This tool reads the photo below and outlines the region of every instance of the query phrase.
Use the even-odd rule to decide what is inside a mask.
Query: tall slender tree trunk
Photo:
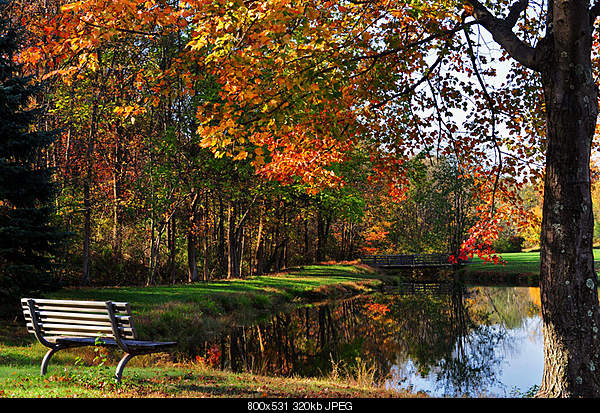
[[[302,263],[308,263],[312,262],[312,257],[310,253],[309,231],[309,220],[305,218],[303,223],[304,229],[303,235],[304,239],[303,259]]]
[[[239,256],[240,242],[237,225],[236,224],[238,211],[238,207],[235,202],[228,208],[228,225],[227,248],[227,260],[228,266],[227,275],[227,279],[235,278],[239,278],[239,262],[238,258]]]
[[[316,258],[315,256],[317,262],[320,262],[324,260],[324,252],[325,238],[324,221],[320,212],[318,212],[317,217],[317,241]]]
[[[114,150],[113,180],[112,184],[113,196],[113,220],[112,243],[113,254],[118,260],[121,255],[121,247],[122,243],[121,236],[121,209],[120,205],[121,199],[121,179],[122,157],[122,153],[121,146],[117,139]]]
[[[147,278],[146,282],[146,286],[151,286],[154,282],[154,275],[156,270],[157,254],[158,250],[157,246],[156,233],[156,226],[154,217],[151,218],[150,243],[150,249],[149,266]]]
[[[189,206],[188,214],[187,243],[188,278],[189,283],[198,281],[197,252],[196,246],[197,240],[196,218],[199,195],[198,195],[193,188],[191,192],[193,194]]]
[[[196,256],[196,237],[193,231],[189,230],[187,234],[187,248],[188,270],[188,282],[192,283],[198,281],[198,272]]]
[[[589,3],[585,1],[554,1],[551,33],[546,37],[547,57],[542,74],[547,115],[547,147],[541,243],[541,295],[544,326],[544,372],[539,396],[565,397],[600,397],[600,317],[598,308],[597,277],[595,273],[592,248],[593,220],[589,166],[592,140],[596,128],[598,91],[592,73],[591,59],[592,31],[588,10]]]
[[[91,188],[93,177],[93,154],[95,147],[95,143],[97,131],[97,101],[95,100],[92,105],[92,109],[90,117],[90,122],[87,146],[86,151],[86,170],[83,183],[84,222],[83,237],[82,277],[82,286],[88,286],[91,280],[91,272],[90,268],[91,262],[91,216],[92,212],[91,197]]]
[[[263,246],[264,241],[263,240],[264,204],[264,202],[261,206],[259,213],[260,214],[256,240],[256,247],[254,253],[254,259],[253,268],[251,272],[254,275],[261,275],[263,270],[263,263],[264,259]]]
[[[227,273],[227,260],[225,250],[225,242],[226,244],[225,235],[225,224],[224,207],[222,198],[219,195],[218,221],[217,236],[217,260],[219,268],[219,273],[222,275]]]
[[[90,268],[91,234],[91,212],[90,189],[90,183],[87,175],[84,179],[84,186],[83,190],[84,194],[84,219],[83,242],[82,272],[82,285],[85,286],[89,285],[91,279]]]
[[[177,232],[176,218],[174,214],[170,219],[167,224],[167,236],[168,258],[168,275],[169,281],[173,284],[175,284],[176,279],[176,260],[177,250],[176,246]]]
[[[207,282],[209,278],[209,207],[208,192],[205,195],[205,201],[203,211],[203,281]]]

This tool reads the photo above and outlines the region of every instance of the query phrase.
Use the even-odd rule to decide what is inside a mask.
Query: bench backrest
[[[34,334],[38,333],[45,337],[52,336],[91,337],[103,337],[117,339],[138,339],[133,324],[129,303],[123,302],[83,301],[65,300],[37,299],[23,298],[21,302],[27,325],[28,331]],[[119,336],[115,336],[113,325],[113,320]],[[33,315],[29,308],[33,307]]]

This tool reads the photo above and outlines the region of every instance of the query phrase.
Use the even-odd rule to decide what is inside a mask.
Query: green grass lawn
[[[473,258],[472,262],[463,268],[464,274],[481,273],[502,273],[511,275],[514,274],[535,274],[539,275],[540,255],[539,251],[537,252],[503,253],[498,255],[505,261],[497,264],[490,262],[486,263],[482,260],[476,257]],[[600,249],[593,249],[596,269],[600,269]]]
[[[135,398],[150,397],[154,398],[175,397],[224,397],[228,398],[241,397],[299,398],[308,397],[359,398],[390,397],[413,397],[417,395],[404,392],[392,391],[363,384],[349,377],[331,378],[271,377],[246,373],[234,373],[196,366],[192,364],[182,365],[169,365],[159,364],[154,366],[126,368],[122,382],[118,384],[113,381],[114,366],[74,366],[54,362],[54,367],[43,377],[39,375],[38,366],[0,366],[0,398],[16,397],[21,398],[68,398],[72,397],[101,398]]]
[[[125,368],[122,384],[114,384],[113,377],[116,364],[122,354],[117,350],[108,350],[91,347],[61,351],[51,359],[46,377],[39,377],[40,362],[47,350],[19,323],[0,323],[0,397],[403,397],[412,395],[387,390],[350,373],[320,378],[277,378],[215,370],[205,365],[200,365],[191,357],[184,357],[194,351],[194,346],[233,323],[256,321],[296,305],[330,297],[341,297],[368,291],[382,282],[379,274],[367,267],[348,265],[314,265],[294,269],[284,273],[267,275],[240,280],[222,280],[213,282],[171,286],[97,288],[70,288],[47,294],[51,298],[87,300],[109,300],[129,302],[137,322],[136,327],[141,339],[179,341],[176,356],[152,355],[135,357]]]
[[[46,295],[50,298],[82,300],[104,300],[129,302],[137,321],[136,327],[140,338],[180,342],[182,351],[189,350],[195,342],[200,342],[231,324],[254,322],[304,302],[336,297],[348,296],[369,290],[382,282],[376,272],[365,267],[349,265],[312,265],[297,268],[281,273],[230,280],[222,280],[189,284],[141,287],[85,288],[64,289]]]

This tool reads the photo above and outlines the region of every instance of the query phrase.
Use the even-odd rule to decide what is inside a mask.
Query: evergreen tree
[[[40,154],[54,139],[56,132],[43,132],[35,130],[34,124],[41,114],[41,108],[30,108],[32,99],[40,90],[40,85],[32,84],[31,77],[20,75],[20,66],[13,61],[18,48],[19,33],[11,24],[9,18],[10,1],[0,0],[0,315],[7,315],[19,310],[19,299],[25,295],[38,294],[51,286],[52,253],[62,236],[51,224],[53,191],[51,183],[51,171],[40,165]]]

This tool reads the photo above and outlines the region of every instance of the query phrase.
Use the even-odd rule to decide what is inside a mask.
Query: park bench
[[[123,369],[131,358],[138,355],[162,352],[176,344],[176,342],[164,342],[142,341],[138,340],[133,321],[129,304],[125,302],[115,302],[59,300],[22,298],[21,301],[28,331],[34,334],[39,342],[50,349],[44,357],[41,366],[41,376],[45,375],[48,363],[53,354],[62,349],[89,346],[109,346],[118,347],[125,352],[116,369],[115,378],[117,382],[121,381]]]

